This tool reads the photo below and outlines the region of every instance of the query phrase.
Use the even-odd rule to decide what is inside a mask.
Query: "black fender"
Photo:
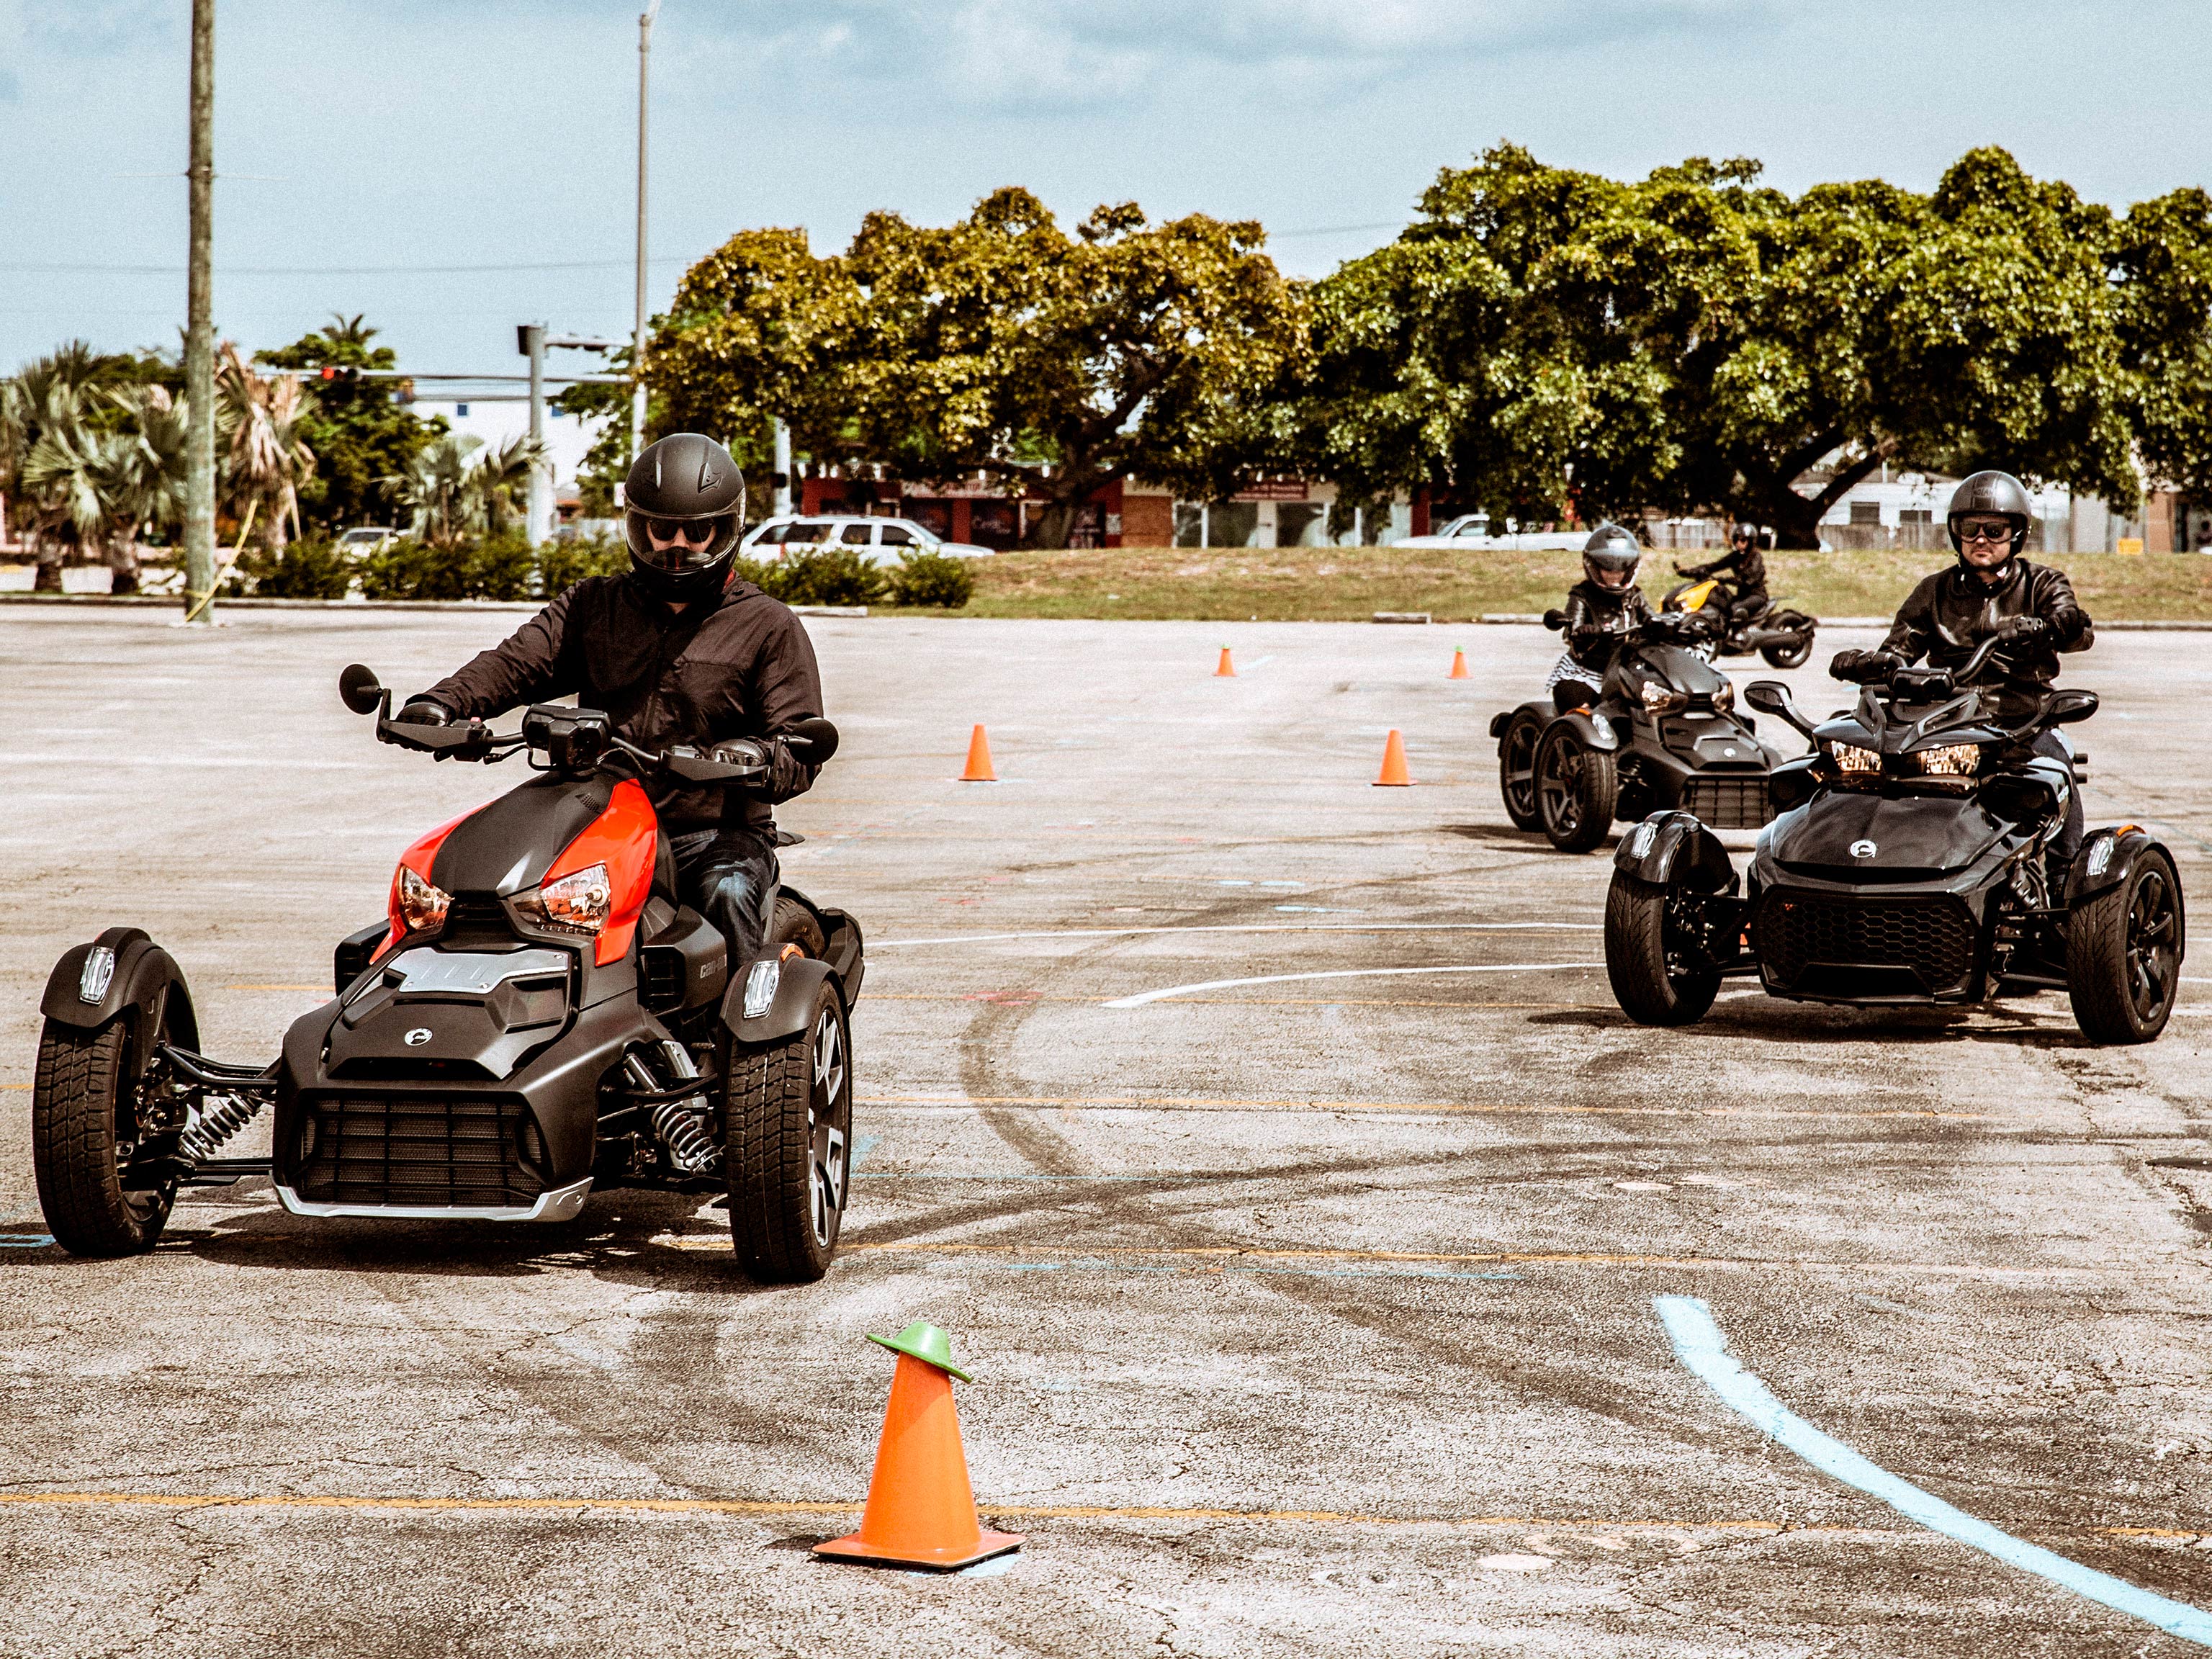
[[[841,977],[830,962],[794,955],[783,960],[767,956],[747,964],[744,972],[732,974],[720,1008],[720,1018],[737,1042],[752,1046],[779,1042],[803,1034],[818,988],[826,981],[836,987],[841,1003],[846,1002]],[[744,1012],[746,993],[755,974],[763,969],[775,969],[777,978],[771,1002],[762,1013],[748,1018]]]
[[[1542,740],[1547,741],[1562,726],[1568,728],[1589,748],[1610,753],[1620,750],[1622,741],[1609,722],[1597,718],[1588,711],[1580,709],[1555,716],[1546,725]]]
[[[40,1006],[43,1017],[55,1024],[95,1031],[119,1018],[130,1017],[132,1029],[132,1071],[142,1071],[150,1060],[153,1038],[160,1025],[162,1001],[170,1002],[170,1038],[179,1048],[198,1048],[196,1012],[182,972],[172,957],[138,927],[116,927],[105,930],[96,939],[65,951],[52,972]],[[114,965],[105,986],[89,1000],[84,995],[86,965],[95,951],[106,951]]]
[[[1548,725],[1557,715],[1556,707],[1549,698],[1525,702],[1513,708],[1499,712],[1492,717],[1488,728],[1490,738],[1501,741],[1510,724],[1522,714],[1533,715],[1540,724]]]
[[[1809,801],[1825,780],[1826,757],[1816,752],[1786,761],[1772,762],[1767,777],[1768,801],[1777,814],[1792,810]]]
[[[1678,811],[1655,812],[1620,839],[1614,859],[1617,869],[1651,885],[1664,886],[1677,883],[1691,890],[1712,893],[1735,890],[1738,882],[1729,856],[1715,835],[1692,813]]]
[[[2148,853],[2164,854],[2171,866],[2173,856],[2160,842],[2135,824],[2094,829],[2087,834],[2068,872],[2064,902],[2067,908],[2125,882]],[[2177,886],[2176,903],[2181,903]]]

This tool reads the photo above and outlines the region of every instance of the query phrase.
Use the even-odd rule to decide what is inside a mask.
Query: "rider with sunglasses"
[[[807,633],[787,606],[731,573],[744,514],[744,484],[732,457],[711,438],[688,433],[667,436],[643,449],[624,482],[624,525],[631,568],[621,574],[588,578],[558,595],[511,636],[402,707],[398,719],[443,725],[459,718],[483,718],[574,693],[582,705],[607,712],[616,735],[647,750],[685,745],[744,764],[767,763],[767,785],[746,791],[677,787],[662,780],[647,783],[676,861],[679,894],[729,939],[735,961],[759,955],[770,927],[780,872],[772,805],[807,790],[816,776],[775,734],[823,711],[818,671]]]
[[[2033,710],[2058,678],[2058,654],[2085,650],[2094,643],[2092,624],[2063,571],[2020,557],[2033,519],[2032,501],[2021,481],[2000,471],[1975,472],[1957,486],[1946,517],[1956,565],[1924,578],[1905,600],[1882,646],[1875,651],[1842,651],[1831,662],[1834,677],[1866,683],[1885,681],[1892,671],[1924,659],[1936,668],[1956,668],[1967,659],[1985,636],[1980,630],[1985,608],[1993,604],[1998,622],[2009,624],[2013,638],[1990,659],[1999,717],[2014,720]],[[2058,859],[2069,862],[2082,837],[2083,812],[2076,790],[2069,801],[2066,827],[2056,850]],[[2035,739],[2035,752],[2065,759],[2068,752],[2057,732],[2049,730]]]

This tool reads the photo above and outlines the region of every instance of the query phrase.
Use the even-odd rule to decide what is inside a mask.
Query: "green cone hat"
[[[891,1339],[868,1333],[867,1340],[897,1352],[908,1355],[936,1367],[964,1382],[973,1381],[968,1373],[953,1365],[948,1333],[925,1321],[916,1320]]]

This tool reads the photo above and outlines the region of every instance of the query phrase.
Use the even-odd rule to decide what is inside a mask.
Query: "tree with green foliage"
[[[1230,494],[1268,453],[1267,392],[1300,360],[1305,337],[1304,295],[1264,255],[1260,226],[1194,215],[1154,227],[1133,203],[1097,209],[1069,235],[1030,191],[1006,188],[950,228],[919,227],[890,212],[870,215],[844,255],[818,259],[798,231],[746,232],[690,270],[654,337],[647,370],[672,425],[716,432],[740,455],[760,453],[772,417],[791,423],[795,447],[816,459],[878,463],[900,478],[943,482],[981,473],[1046,499],[1036,538],[1043,547],[1066,546],[1080,503],[1105,482],[1130,474],[1204,497]]]
[[[2133,378],[2132,425],[2141,459],[2151,482],[2173,488],[2199,501],[2212,499],[2212,195],[2191,186],[2134,206],[2116,228],[2112,258],[2122,354]]]
[[[298,418],[298,435],[316,458],[313,473],[298,485],[298,515],[309,533],[332,534],[362,523],[390,523],[399,504],[383,480],[405,475],[419,450],[447,429],[443,417],[424,419],[398,401],[394,381],[359,378],[361,369],[392,370],[398,364],[393,350],[371,343],[379,331],[359,317],[333,316],[330,323],[288,346],[257,353],[255,362],[269,367],[306,372],[315,406]]]

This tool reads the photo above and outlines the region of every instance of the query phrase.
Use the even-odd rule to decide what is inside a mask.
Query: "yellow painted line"
[[[936,1109],[991,1107],[1105,1110],[1163,1109],[1436,1112],[1482,1115],[1638,1116],[1686,1118],[1742,1118],[1770,1121],[1891,1120],[1994,1121],[1995,1115],[1910,1109],[1795,1111],[1778,1109],[1716,1107],[1695,1108],[1548,1105],[1532,1103],[1248,1099],[1171,1097],[992,1097],[899,1095],[864,1097],[859,1104]]]
[[[234,992],[295,992],[314,993],[334,996],[336,993],[329,983],[301,984],[260,983],[257,984],[236,984],[222,986],[219,989]]]
[[[11,1083],[9,1084],[0,1084],[0,1091],[29,1091],[34,1085],[26,1083]]]

